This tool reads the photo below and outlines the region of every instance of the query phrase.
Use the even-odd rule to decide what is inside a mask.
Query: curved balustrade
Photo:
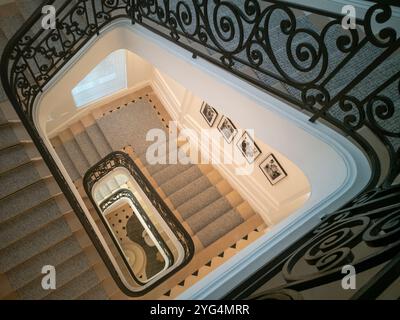
[[[107,228],[110,235],[113,239],[115,244],[119,247],[118,243],[117,236],[107,222],[104,216],[107,209],[116,204],[122,200],[127,199],[138,214],[153,237],[156,241],[158,246],[161,250],[163,254],[166,258],[166,269],[170,268],[174,263],[174,257],[171,251],[166,242],[160,234],[155,225],[149,217],[143,208],[141,203],[139,201],[129,189],[119,189],[109,197],[102,202],[99,206],[100,211],[98,211],[99,215],[103,222],[108,228]],[[132,266],[128,262],[125,257],[124,252],[120,252],[122,255],[127,266],[132,272],[131,274],[134,278],[140,285],[144,283],[133,273]],[[152,263],[149,260],[148,263]]]
[[[135,211],[141,218],[151,234],[153,235],[166,258],[166,272],[140,291],[141,294],[147,292],[178,271],[188,263],[192,259],[194,252],[194,245],[192,239],[149,182],[131,158],[126,153],[117,151],[111,153],[88,170],[83,179],[83,183],[86,193],[93,204],[104,226],[105,226],[128,270],[135,283],[142,287],[146,284],[135,275],[132,267],[129,263],[122,247],[104,215],[111,206],[124,198],[130,201]],[[93,192],[96,186],[106,177],[119,169],[125,169],[134,180],[150,202],[153,208],[163,221],[154,221],[143,208],[144,203],[141,203],[130,190],[125,188],[117,190],[109,197],[99,204],[97,204],[93,197]],[[175,265],[174,262],[178,257],[174,258],[171,249],[161,235],[155,224],[164,222],[179,244],[183,255],[179,259]]]
[[[193,58],[200,57],[223,68],[309,114],[311,121],[319,120],[332,126],[363,148],[371,163],[373,174],[365,194],[376,188],[380,192],[387,189],[399,174],[400,166],[400,151],[399,104],[400,98],[399,25],[394,22],[393,10],[400,6],[393,1],[369,3],[369,8],[364,16],[356,20],[357,28],[346,30],[342,28],[342,16],[328,12],[282,1],[233,0],[229,1],[135,0],[79,0],[75,1],[47,1],[57,5],[57,26],[55,30],[41,29],[41,10],[37,10],[7,45],[1,60],[1,77],[5,91],[31,137],[110,270],[124,292],[130,294],[119,280],[98,238],[92,231],[83,211],[41,138],[33,120],[33,109],[40,94],[69,61],[92,39],[114,20],[128,20],[144,27],[193,53]],[[388,171],[384,171],[380,152],[365,132],[370,132],[388,153],[390,160]],[[318,29],[306,16],[299,15],[303,10],[321,18]],[[327,266],[316,256],[310,260],[325,270]],[[311,239],[316,235],[312,232],[303,238]]]

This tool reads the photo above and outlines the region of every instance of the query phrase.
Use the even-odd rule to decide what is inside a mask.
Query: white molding
[[[178,121],[181,113],[182,107],[178,99],[165,80],[161,74],[157,69],[154,69],[153,81],[151,83],[152,88],[165,107],[169,113],[173,120]]]

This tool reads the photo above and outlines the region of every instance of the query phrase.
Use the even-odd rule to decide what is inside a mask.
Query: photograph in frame
[[[248,162],[250,164],[254,163],[255,160],[260,156],[262,152],[248,132],[246,131],[239,140],[237,144],[237,146],[241,152]]]
[[[287,177],[287,173],[285,171],[279,163],[273,154],[271,154],[267,156],[267,158],[260,164],[260,168],[271,184],[274,185],[281,181],[282,180],[286,177]]]
[[[218,112],[212,107],[208,104],[204,102],[203,103],[201,107],[200,112],[207,123],[210,127],[213,127],[218,117]]]
[[[223,116],[221,120],[218,125],[218,128],[221,133],[227,142],[230,143],[232,142],[238,131],[230,119],[224,116]]]

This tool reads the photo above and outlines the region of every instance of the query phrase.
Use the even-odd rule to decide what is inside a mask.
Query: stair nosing
[[[7,171],[0,172],[0,179],[3,175],[11,173],[16,170],[28,165],[28,164],[35,163],[35,164],[43,160],[40,156],[36,158],[33,158],[29,159],[22,163],[17,165],[17,166],[11,168],[6,170]],[[45,163],[46,167],[48,166]]]
[[[179,192],[185,188],[186,187],[190,185],[190,184],[187,185],[177,190],[171,194],[166,197],[167,198],[169,199],[178,192]],[[205,174],[203,174],[201,175],[193,181],[190,183],[193,183],[201,179],[207,178],[208,182],[209,180]],[[193,198],[190,198],[190,199],[184,202],[178,206],[178,207],[189,201],[191,201],[189,200]],[[204,191],[208,189],[209,188],[202,190]],[[213,186],[213,183],[212,185],[210,181],[211,186]]]
[[[31,236],[35,233],[48,226],[52,223],[61,219],[64,219],[65,221],[65,215],[75,211],[73,211],[72,209],[62,213],[57,217],[40,226],[40,227],[30,231],[21,238],[19,238],[7,244],[7,246],[3,248],[0,248],[0,252],[8,247],[16,244],[21,241],[26,239],[27,237]],[[75,232],[77,231],[72,231],[72,230],[70,231]]]
[[[78,231],[71,232],[70,234],[64,237],[58,241],[42,249],[31,256],[11,267],[11,268],[4,271],[5,274],[16,268],[20,266],[31,259],[45,252],[51,248],[70,238],[74,237],[76,241],[76,234],[82,230],[78,230]],[[7,248],[0,250],[0,252],[6,249]]]
[[[16,215],[5,220],[0,223],[6,223],[11,221],[16,218],[17,218],[21,215],[24,215],[28,213],[32,210],[37,208],[54,199],[61,196],[62,195],[64,195],[63,192],[59,192],[59,193],[52,195],[48,198],[37,204],[27,209],[17,213]]]
[[[11,197],[17,194],[22,191],[24,191],[30,187],[34,186],[34,185],[39,183],[45,180],[50,180],[52,177],[54,180],[54,177],[50,174],[44,177],[39,177],[39,179],[30,184],[23,187],[1,198],[0,197],[0,202],[6,200]]]
[[[88,247],[84,247],[83,249],[78,252],[70,256],[66,259],[61,261],[53,267],[58,268],[69,261],[70,260],[78,256],[79,255],[83,254],[86,256],[84,249]],[[44,276],[40,274],[38,274],[38,275],[21,286],[13,287],[13,288],[15,291],[20,290],[22,290],[33,282],[42,277]]]
[[[187,173],[187,171],[194,168],[196,166],[190,166],[187,168],[183,171],[182,171],[178,174],[167,180],[161,184],[159,184],[157,183],[161,189],[163,189],[164,192],[164,187],[162,186],[166,186],[164,185],[170,182],[179,176],[183,175],[183,174]],[[200,177],[205,174],[203,174],[201,171],[199,178]],[[154,179],[154,176],[153,177]],[[197,178],[196,179],[197,181]]]

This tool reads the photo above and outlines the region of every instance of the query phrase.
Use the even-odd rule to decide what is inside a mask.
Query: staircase
[[[0,299],[108,299],[110,295],[107,288],[110,288],[110,277],[92,244],[48,169],[4,94],[2,86],[0,88],[0,257]],[[26,0],[19,0],[1,7],[0,12],[0,55],[6,43],[19,27],[42,1]],[[57,273],[57,291],[46,291],[42,289],[41,282],[43,276],[40,271],[44,265],[54,265]]]
[[[181,281],[240,240],[256,229],[261,236],[265,228],[263,220],[250,206],[211,165],[149,164],[146,159],[146,149],[150,143],[145,138],[148,129],[157,128],[167,131],[170,118],[160,101],[149,86],[123,98],[124,102],[112,103],[96,109],[64,129],[50,140],[57,154],[91,212],[94,219],[99,219],[82,186],[82,179],[87,170],[110,152],[121,150],[129,154],[183,225],[191,236],[195,244],[195,262],[190,264],[178,276]],[[102,189],[105,197],[111,194],[113,188]],[[170,284],[175,284],[175,280],[166,280]],[[151,297],[159,298],[158,294],[152,293]],[[213,264],[210,271],[218,265]],[[167,286],[168,292],[172,288]]]
[[[0,299],[20,298],[25,299],[91,299],[124,298],[112,279],[58,186],[6,98],[3,90],[0,86],[0,231]],[[250,207],[211,166],[151,166],[145,161],[144,152],[145,146],[128,140],[111,125],[114,117],[119,117],[123,110],[139,105],[130,99],[125,105],[111,106],[86,116],[53,138],[52,142],[59,157],[79,191],[93,217],[98,222],[94,210],[83,191],[80,178],[91,165],[113,150],[126,150],[140,167],[194,239],[196,246],[196,256],[191,263],[159,287],[152,297],[173,298],[231,256],[265,231],[265,226]],[[371,151],[382,150],[382,146],[391,148],[389,152],[396,162],[391,164],[391,168],[398,168],[398,136],[389,133],[398,132],[399,119],[398,106],[399,101],[397,80],[385,87],[384,82],[389,78],[396,79],[399,54],[393,54],[391,58],[383,59],[382,64],[362,80],[349,91],[349,96],[362,100],[378,87],[385,88],[379,93],[388,97],[396,108],[394,115],[382,113],[384,121],[375,117],[379,123],[366,130],[353,129],[351,124],[361,118],[360,127],[365,126],[364,120],[351,110],[351,106],[335,104],[326,113],[336,121],[329,121],[334,128],[344,125],[343,131],[359,143],[358,137],[365,139],[372,147]],[[0,53],[16,31],[43,1],[39,0],[16,0],[0,8]],[[328,82],[326,87],[333,96],[358,75],[359,65],[367,65],[383,51],[368,43],[358,54]],[[232,69],[258,80],[257,84],[302,109],[300,90],[265,75],[252,68],[237,63]],[[301,10],[294,10],[298,27],[318,32],[326,24],[327,16],[316,14],[305,15]],[[326,36],[325,42],[330,56],[328,70],[332,70],[345,59],[345,54],[336,47],[338,35],[334,32]],[[41,287],[41,268],[47,264],[53,264],[57,268],[58,291],[44,291]],[[276,26],[270,26],[269,41],[275,45],[274,52],[279,59],[287,59],[286,53],[280,54],[284,40],[279,38],[279,22],[283,21],[276,16]],[[314,76],[312,72],[293,72],[293,65],[283,61],[279,61],[283,66],[283,71],[301,83]],[[158,99],[149,91],[137,98],[151,104]],[[156,101],[153,107],[162,122],[167,123],[167,117],[163,115],[160,104]],[[382,182],[390,171],[381,164],[381,174],[374,183]],[[276,74],[275,63],[265,60],[262,67]],[[221,55],[209,48],[205,48],[209,57],[219,60]],[[386,160],[384,152],[377,152],[378,160],[384,164]],[[234,40],[223,49],[227,51],[235,47]],[[309,113],[318,113],[316,109],[305,107]],[[322,113],[314,115],[313,120],[326,116]],[[192,43],[189,39],[180,39],[181,43]],[[245,24],[245,34],[251,29]],[[131,127],[129,122],[123,128]],[[299,43],[307,38],[299,38]]]

